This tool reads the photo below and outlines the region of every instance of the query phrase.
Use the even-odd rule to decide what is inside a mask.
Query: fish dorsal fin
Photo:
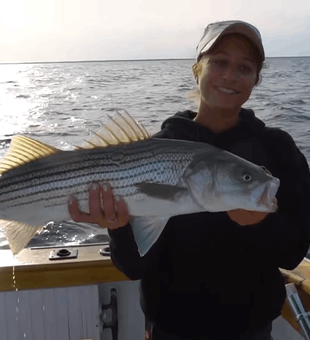
[[[78,148],[87,149],[91,148],[104,147],[115,145],[127,144],[133,142],[145,140],[151,138],[151,136],[143,126],[143,125],[134,120],[125,110],[116,113],[113,117],[107,116],[107,120],[105,124],[102,124],[98,131],[94,132],[92,130],[90,138],[86,140],[87,146],[77,147]]]
[[[9,148],[0,163],[0,174],[3,174],[8,171],[18,167],[25,164],[56,153],[60,151],[60,150],[56,148],[33,139],[25,136],[18,135],[13,137]]]

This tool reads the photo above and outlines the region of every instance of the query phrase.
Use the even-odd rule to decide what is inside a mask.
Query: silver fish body
[[[31,238],[38,229],[50,221],[60,222],[71,219],[68,210],[68,200],[72,196],[77,197],[82,211],[88,211],[89,186],[93,182],[109,182],[114,194],[123,197],[127,204],[129,212],[132,217],[131,223],[141,256],[145,254],[160,235],[168,219],[172,216],[204,211],[216,212],[240,209],[273,212],[277,209],[275,195],[279,186],[279,180],[269,174],[262,168],[232,154],[207,144],[185,141],[152,138],[132,143],[102,148],[84,149],[72,151],[60,151],[9,170],[0,177],[0,224],[11,242],[13,232],[15,245],[10,243],[12,251],[18,253],[25,245],[20,239],[17,230],[28,230],[29,226],[33,227]]]
[[[169,196],[173,194],[173,187],[180,189],[180,193],[185,193],[187,187],[182,177],[195,155],[195,151],[187,148],[187,143],[178,141],[149,139],[144,141],[126,145],[114,146],[110,148],[102,148],[72,151],[63,151],[27,164],[5,173],[0,179],[0,218],[13,220],[39,226],[43,225],[51,220],[60,222],[70,218],[68,211],[68,199],[72,195],[78,199],[82,210],[87,211],[88,207],[89,187],[92,182],[109,182],[114,194],[123,197],[127,203],[129,211],[132,216],[152,216],[156,215],[165,216],[171,212],[171,205],[167,209],[167,201],[175,206],[172,214],[192,211],[192,206],[179,206],[178,202],[171,201]],[[167,188],[168,192],[162,193],[165,197],[158,199],[147,194],[147,185],[153,183]],[[156,195],[156,187],[154,187],[154,195]],[[154,208],[154,201],[158,204]]]

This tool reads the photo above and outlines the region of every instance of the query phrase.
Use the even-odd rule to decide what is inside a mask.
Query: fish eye
[[[246,181],[250,181],[252,179],[251,175],[247,174],[245,174],[244,176],[243,174],[243,179]]]

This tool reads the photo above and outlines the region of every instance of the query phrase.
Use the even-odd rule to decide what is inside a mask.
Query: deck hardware
[[[72,252],[67,249],[62,249],[58,251],[57,254],[59,256],[69,256],[71,253]]]
[[[100,251],[99,251],[101,255],[106,256],[110,256],[110,247],[108,246],[103,247]]]
[[[310,316],[310,312],[304,312],[306,313],[301,313],[296,316],[296,320],[299,322],[301,320],[306,319],[304,318],[309,318]]]
[[[300,329],[303,336],[306,340],[310,340],[310,312],[306,311],[303,303],[299,295],[294,283],[289,283],[285,285],[285,286],[287,294],[287,301],[293,315],[295,319],[298,324]]]
[[[57,249],[56,249],[50,252],[49,260],[55,260],[68,259],[77,258],[78,252],[78,250],[73,248],[63,248],[59,250]]]
[[[104,332],[104,329],[110,328],[112,333],[112,340],[118,340],[118,328],[117,307],[117,298],[116,289],[112,288],[111,290],[111,294],[110,303],[106,305],[102,304],[101,309],[102,332]],[[110,309],[112,313],[111,321],[107,322],[104,319],[104,311]]]

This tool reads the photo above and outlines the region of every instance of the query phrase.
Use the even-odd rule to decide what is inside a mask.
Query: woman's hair
[[[250,39],[243,35],[235,33],[231,33],[233,34],[228,34],[223,37],[224,38],[235,36],[237,36],[243,39],[248,42],[252,49],[254,59],[257,65],[257,77],[256,82],[254,86],[256,86],[260,84],[262,80],[261,74],[261,70],[265,67],[265,65],[262,61],[262,58],[260,53],[257,47],[252,43]],[[201,55],[197,62],[193,64],[192,69],[194,76],[197,82],[198,75],[200,74],[202,67],[202,60],[207,56],[211,54],[218,47],[219,43],[219,41],[222,42],[222,39],[218,39],[206,54]],[[196,89],[188,93],[187,96],[189,99],[195,101],[198,106],[200,102],[200,93],[198,87],[196,87]]]

